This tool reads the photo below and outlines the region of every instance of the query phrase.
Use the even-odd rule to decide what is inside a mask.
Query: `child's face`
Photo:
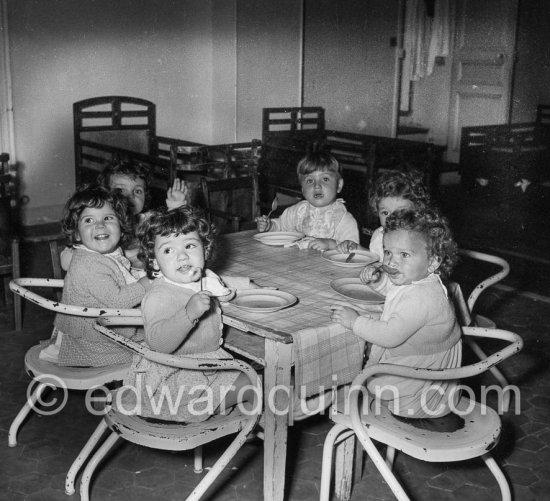
[[[400,210],[406,209],[411,210],[415,208],[414,203],[410,200],[399,197],[383,197],[378,204],[378,211],[377,211],[381,226],[385,228],[385,223],[388,216],[395,211]]]
[[[81,242],[84,246],[91,250],[104,254],[112,252],[118,247],[121,236],[120,224],[117,216],[110,203],[106,203],[100,208],[85,208],[79,218],[76,236],[76,240]]]
[[[110,190],[119,190],[129,199],[131,206],[131,210],[134,215],[140,214],[143,210],[145,202],[146,191],[145,180],[137,177],[135,179],[125,175],[113,175],[110,179]]]
[[[197,232],[191,232],[184,234],[172,234],[168,236],[156,236],[154,250],[155,257],[154,264],[162,273],[168,279],[178,283],[191,283],[200,280],[205,263],[204,250],[202,242]]]
[[[315,171],[304,176],[301,183],[304,198],[313,206],[319,208],[327,206],[335,201],[343,186],[343,181],[336,173],[329,171]]]
[[[427,247],[427,242],[424,236],[419,232],[404,230],[394,230],[384,234],[383,240],[384,246],[384,263],[396,269],[398,273],[388,275],[391,282],[396,285],[407,285],[427,277],[427,276],[438,268],[440,263],[439,258],[435,257],[429,257]]]

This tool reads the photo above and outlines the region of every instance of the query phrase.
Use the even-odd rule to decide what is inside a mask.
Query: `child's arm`
[[[262,216],[257,219],[258,231],[262,232],[267,231],[297,231],[299,220],[300,219],[299,210],[301,202],[285,209],[279,218],[270,219],[265,216]]]
[[[336,248],[337,244],[336,240],[332,239],[324,238],[316,238],[310,242],[309,247],[310,248],[321,252],[327,250],[332,250]]]
[[[102,304],[109,308],[132,308],[140,304],[146,291],[144,284],[145,280],[128,284],[124,282],[119,271],[117,272],[107,264],[89,259],[87,269],[80,274],[82,280],[89,292]]]
[[[210,296],[208,292],[201,292],[191,295],[185,307],[180,308],[170,295],[163,291],[158,293],[154,292],[146,296],[142,304],[142,314],[144,321],[147,341],[151,349],[164,353],[173,353],[184,341],[199,320],[210,307]]]
[[[348,211],[343,216],[336,229],[333,239],[319,238],[310,243],[309,247],[315,250],[321,251],[337,249],[341,252],[349,252],[354,250],[358,247],[359,239],[359,232],[356,220],[354,218]]]
[[[175,209],[185,205],[189,205],[189,192],[187,184],[182,180],[178,178],[175,178],[172,186],[167,191],[166,205],[169,210]]]
[[[388,320],[378,320],[373,318],[369,315],[359,315],[356,311],[346,307],[338,305],[331,306],[333,312],[331,317],[333,321],[339,323],[345,327],[351,329],[354,334],[368,342],[370,342],[386,348],[393,348],[402,344],[411,336],[424,326],[424,320],[425,316],[420,300],[411,300],[409,298],[404,300],[400,306],[399,311],[395,311]]]

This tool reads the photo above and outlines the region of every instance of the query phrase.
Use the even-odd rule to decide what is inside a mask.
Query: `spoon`
[[[345,263],[350,263],[355,256],[355,252],[351,252],[347,258],[346,257]]]
[[[270,212],[268,213],[266,217],[269,218],[272,213],[278,208],[278,200],[276,195],[272,203]]]
[[[397,274],[398,272],[398,270],[387,265],[382,263],[381,263],[379,264],[378,264],[377,268],[380,269],[386,273],[390,275]]]

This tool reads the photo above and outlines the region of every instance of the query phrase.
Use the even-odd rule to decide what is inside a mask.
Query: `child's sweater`
[[[390,283],[385,290],[387,294],[383,312],[379,320],[363,316],[358,317],[353,326],[354,333],[372,344],[367,365],[386,363],[433,369],[456,367],[461,365],[461,333],[451,301],[447,297],[446,292],[437,275],[433,274],[424,279],[405,286],[395,286]],[[386,375],[374,376],[368,384],[369,391],[374,394],[379,389],[385,386],[396,388],[400,401],[393,401],[394,395],[388,391],[381,400],[390,400],[389,406],[392,411],[405,417],[433,417],[437,415],[446,415],[449,411],[449,394],[456,383],[418,380]],[[437,411],[434,415],[424,412],[426,408]],[[440,388],[436,391],[427,392],[430,386]]]
[[[145,288],[137,282],[127,284],[126,279],[118,264],[108,256],[82,249],[75,248],[69,269],[65,277],[62,301],[67,304],[97,308],[132,308],[139,305],[145,293]],[[59,365],[76,366],[103,366],[120,363],[129,363],[132,359],[131,353],[107,339],[94,329],[95,318],[89,317],[82,317],[57,313],[54,324],[63,334],[58,361]],[[127,337],[133,336],[137,332],[135,327],[116,328],[116,330]]]
[[[334,239],[338,244],[348,239],[359,244],[359,232],[357,223],[355,219],[347,210],[344,204],[338,200],[331,204],[325,207],[319,208],[314,207],[308,201],[303,200],[285,210],[280,218],[273,219],[270,231],[298,231],[303,233],[307,236],[317,238],[327,238]]]

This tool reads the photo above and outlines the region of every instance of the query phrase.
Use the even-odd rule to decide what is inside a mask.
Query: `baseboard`
[[[23,207],[22,214],[22,222],[23,226],[32,226],[53,223],[60,222],[63,211],[64,204],[60,205],[26,208],[28,207]]]

